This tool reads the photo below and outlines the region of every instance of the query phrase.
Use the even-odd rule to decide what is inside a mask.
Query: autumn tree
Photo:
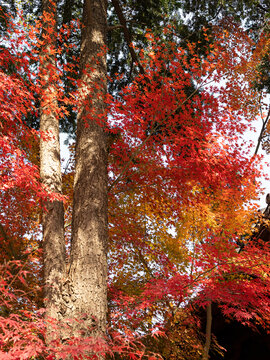
[[[57,83],[56,60],[55,56],[57,36],[56,33],[56,4],[52,1],[43,0],[43,5],[42,44],[40,62],[40,74],[42,90],[40,101],[40,129],[41,133],[40,146],[40,172],[41,180],[44,185],[49,191],[61,194],[62,190],[62,180],[60,160],[59,125],[57,95]],[[43,231],[44,267],[45,293],[47,316],[55,319],[59,319],[59,311],[61,307],[63,275],[66,271],[65,247],[64,232],[64,214],[63,201],[57,201],[44,203],[43,220],[42,219]],[[50,341],[50,335],[48,335],[48,341]]]
[[[80,80],[78,92],[80,99],[77,118],[76,161],[74,184],[71,251],[68,269],[66,269],[66,255],[64,235],[64,215],[62,202],[45,203],[43,219],[44,257],[44,274],[46,285],[46,311],[47,317],[61,321],[65,318],[78,319],[84,314],[84,336],[95,335],[101,337],[105,334],[107,303],[106,298],[106,283],[107,275],[106,265],[107,229],[107,175],[106,135],[105,131],[106,123],[106,109],[105,105],[106,85],[106,64],[105,60],[106,24],[106,4],[95,1],[85,1],[84,6],[82,24],[82,34],[80,58]],[[43,1],[43,29],[40,77],[42,83],[40,128],[41,132],[41,179],[46,187],[51,191],[61,193],[61,180],[59,138],[59,119],[57,99],[56,40],[56,4],[52,1]],[[76,324],[72,322],[70,334],[62,334],[62,337],[79,336],[82,329],[78,329]],[[48,334],[47,341],[52,337]]]
[[[256,188],[250,176],[254,170],[248,169],[251,162],[237,152],[238,145],[234,141],[247,128],[248,124],[256,115],[260,106],[260,96],[251,85],[256,75],[249,49],[254,45],[242,30],[238,28],[230,34],[217,29],[221,40],[209,55],[209,63],[200,61],[195,55],[189,64],[189,55],[181,48],[172,53],[149,33],[148,37],[154,43],[140,58],[141,63],[149,66],[146,78],[140,76],[123,93],[113,112],[115,121],[124,126],[122,138],[114,145],[113,153],[116,157],[120,148],[124,155],[124,161],[118,157],[111,164],[112,180],[112,199],[127,215],[122,237],[119,230],[123,222],[121,214],[116,227],[117,213],[111,213],[112,253],[109,258],[118,268],[119,279],[112,275],[111,296],[110,301],[118,316],[111,321],[139,332],[155,331],[159,318],[176,318],[177,309],[187,301],[191,307],[195,305],[192,298],[198,289],[203,290],[196,300],[205,307],[215,300],[227,315],[235,316],[239,321],[251,325],[261,311],[265,312],[261,319],[267,329],[269,308],[267,279],[261,274],[260,249],[254,250],[253,244],[239,257],[237,249],[242,232],[250,233],[251,221],[247,209],[243,207],[246,199],[255,195]],[[204,79],[204,68],[209,82],[214,75],[215,82],[224,73],[230,81],[223,87],[212,86],[203,86],[188,98],[183,90],[189,83],[191,65],[194,77],[200,71],[199,80]],[[259,286],[263,301],[251,317],[247,313],[256,305],[252,287]],[[263,263],[268,263],[267,245],[262,251]],[[171,224],[176,224],[177,236],[168,233]],[[133,320],[125,312],[126,307],[135,314]],[[187,256],[179,248],[192,249]],[[248,94],[241,104],[240,97],[243,93]],[[222,146],[218,139],[218,133],[223,137]],[[238,173],[239,169],[247,171],[246,175]],[[208,357],[209,342],[204,353]],[[162,72],[165,62],[167,66],[167,72]],[[135,140],[135,150],[129,146]],[[119,244],[119,236],[124,241]],[[194,48],[190,44],[190,53]],[[119,251],[124,251],[120,258]],[[238,171],[233,170],[235,164]]]
[[[254,62],[247,61],[254,45],[233,22],[229,21],[231,32],[215,30],[215,41],[209,39],[209,31],[201,29],[204,51],[198,54],[197,43],[187,42],[181,47],[176,39],[175,28],[166,27],[162,40],[149,31],[144,36],[144,49],[131,46],[132,34],[128,33],[125,12],[117,2],[113,1],[132,61],[137,64],[138,74],[127,84],[115,98],[107,97],[106,60],[106,2],[84,0],[78,75],[71,77],[72,64],[65,64],[67,57],[59,61],[61,35],[68,37],[68,27],[58,28],[56,2],[44,0],[39,56],[30,60],[39,64],[38,80],[30,85],[33,74],[25,81],[25,70],[31,68],[26,52],[22,58],[23,69],[19,82],[15,74],[10,72],[3,55],[3,97],[5,104],[12,100],[7,116],[3,121],[3,167],[4,174],[3,191],[9,186],[7,167],[13,168],[23,190],[26,182],[20,171],[20,166],[14,166],[12,152],[20,159],[21,154],[17,149],[17,134],[30,134],[26,126],[28,110],[34,107],[33,90],[40,98],[40,164],[42,189],[33,181],[32,191],[43,204],[44,262],[47,345],[40,346],[38,352],[44,356],[52,356],[58,351],[58,356],[81,356],[101,354],[105,351],[97,340],[105,337],[107,304],[107,248],[109,252],[109,313],[108,344],[112,338],[112,349],[123,358],[130,356],[150,356],[151,340],[146,350],[143,341],[137,341],[139,335],[161,333],[166,318],[171,325],[180,318],[179,310],[184,304],[192,307],[195,302],[205,307],[212,301],[217,301],[226,314],[251,324],[253,320],[264,325],[269,312],[267,297],[267,266],[261,266],[261,260],[268,261],[267,252],[251,247],[241,254],[236,251],[238,238],[242,235],[239,228],[247,230],[250,224],[246,202],[256,197],[256,161],[248,158],[239,147],[238,140],[258,113],[259,95],[250,84],[254,78]],[[66,248],[64,236],[64,219],[59,147],[59,121],[69,117],[67,109],[72,108],[77,114],[77,135],[75,153],[74,188],[70,255]],[[19,163],[32,174],[31,179],[37,179],[36,168],[31,166],[31,159],[25,155]],[[13,113],[24,120],[21,127],[5,126]],[[65,74],[74,82],[75,91],[67,94],[63,87]],[[107,187],[109,187],[109,244],[107,240]],[[11,226],[5,219],[5,209],[2,217],[6,224],[1,229],[1,237],[6,241],[6,228]],[[19,198],[14,190],[6,199],[6,209],[11,200]],[[33,311],[32,324],[43,324]],[[44,334],[31,327],[31,331],[40,339]],[[190,307],[182,318],[186,321],[191,313]],[[215,85],[225,77],[227,82],[224,86]],[[191,327],[186,339],[195,334],[195,330]],[[23,94],[22,87],[28,96],[15,97],[15,93]],[[115,76],[113,83],[121,82],[121,77]],[[4,320],[4,330],[8,329],[8,319]],[[138,2],[136,6],[144,8],[145,4]],[[3,289],[11,288],[9,283],[3,285]],[[21,342],[20,352],[26,344]],[[108,127],[107,112],[110,116]]]
[[[72,237],[69,275],[71,282],[70,296],[73,295],[76,300],[69,311],[72,317],[83,313],[87,313],[87,327],[92,330],[89,335],[104,336],[106,325],[107,301],[107,262],[106,258],[107,244],[107,155],[106,132],[106,119],[107,113],[105,101],[106,87],[106,2],[85,0],[83,12],[80,64],[81,75],[79,91],[81,104],[78,109],[75,160],[74,195],[72,225]]]

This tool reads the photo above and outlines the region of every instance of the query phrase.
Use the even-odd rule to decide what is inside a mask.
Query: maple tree
[[[215,42],[201,59],[195,52],[196,44],[189,43],[188,51],[174,43],[157,40],[150,31],[145,35],[149,45],[137,56],[145,72],[139,75],[114,98],[106,96],[104,72],[105,50],[102,43],[92,51],[100,53],[94,60],[88,48],[81,55],[81,78],[77,83],[77,90],[67,99],[62,91],[61,72],[57,65],[56,27],[52,26],[56,15],[53,1],[44,3],[43,32],[39,50],[31,57],[28,50],[18,51],[26,38],[15,23],[12,28],[18,35],[1,55],[1,198],[1,244],[5,250],[1,262],[2,283],[0,345],[3,359],[30,358],[39,355],[49,359],[55,356],[81,358],[102,356],[105,351],[121,358],[158,358],[159,354],[153,355],[153,341],[149,334],[156,336],[166,331],[166,318],[172,323],[191,321],[194,303],[207,308],[212,301],[218,303],[225,314],[251,326],[269,327],[269,255],[266,244],[258,245],[248,242],[241,254],[237,250],[240,235],[249,231],[251,225],[249,201],[256,198],[255,178],[259,175],[256,163],[239,145],[239,140],[258,113],[261,98],[251,84],[255,77],[256,57],[265,55],[265,41],[252,58],[252,41],[235,25],[230,32],[217,32]],[[63,309],[63,300],[69,305],[73,302],[71,290],[81,283],[78,278],[92,271],[85,262],[90,255],[87,243],[81,244],[72,235],[71,253],[66,255],[62,204],[59,150],[56,146],[59,118],[65,116],[66,107],[61,104],[72,104],[79,113],[75,169],[64,177],[75,178],[75,193],[67,183],[66,218],[70,216],[72,196],[78,201],[74,216],[80,221],[90,221],[85,206],[91,201],[97,205],[100,199],[92,199],[97,192],[95,185],[102,183],[107,194],[106,167],[97,165],[96,152],[87,164],[84,148],[88,142],[100,147],[102,164],[106,164],[106,143],[110,137],[114,140],[109,149],[109,240],[108,249],[109,283],[108,292],[109,310],[107,347],[97,338],[105,333],[105,298],[100,323],[95,317],[99,311],[76,305]],[[39,232],[37,203],[40,199],[43,204],[45,244],[46,318],[44,323],[40,294],[31,298],[28,292],[39,291],[30,271],[37,274],[40,282]],[[40,101],[41,130],[37,132],[29,129],[23,120],[35,111],[34,94],[38,94]],[[204,349],[204,341],[192,344],[190,339],[196,332],[196,320],[183,341],[200,357],[209,355]],[[46,224],[46,216],[60,229],[59,250],[56,254],[52,230]],[[55,180],[57,171],[49,169],[46,175],[41,171],[50,163],[49,156],[58,158],[58,184]],[[84,20],[89,26],[84,29],[85,42],[91,40],[90,32],[95,30],[86,13]],[[93,172],[97,180],[82,186],[94,162],[97,167]],[[74,276],[71,284],[65,279],[66,256]],[[39,162],[36,146],[39,137],[42,144],[40,154],[41,180],[38,175]],[[105,272],[96,287],[106,295]],[[31,70],[31,62],[39,63],[39,81]],[[72,262],[77,255],[73,251],[82,245],[78,263]],[[103,203],[102,207],[103,225],[108,214]],[[107,111],[110,115],[109,126],[105,125]],[[69,35],[69,28],[63,28],[64,37]],[[43,128],[51,123],[55,130]],[[82,259],[80,271],[76,273],[77,266]],[[16,71],[10,72],[10,62]],[[52,145],[51,150],[41,150]],[[101,209],[94,216],[101,216]],[[99,306],[99,298],[93,304]],[[91,76],[100,77],[99,82]],[[101,248],[99,256],[105,255]],[[102,249],[105,241],[102,234]],[[219,84],[225,78],[225,84]]]

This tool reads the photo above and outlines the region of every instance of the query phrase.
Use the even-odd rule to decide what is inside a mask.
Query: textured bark
[[[212,305],[211,300],[207,306],[206,327],[206,337],[204,349],[203,353],[202,360],[208,360],[209,358],[209,353],[211,342],[211,336],[212,318]]]
[[[43,24],[43,46],[41,50],[40,81],[41,79],[42,89],[40,113],[40,128],[41,132],[40,147],[40,172],[42,183],[46,186],[48,190],[57,193],[61,193],[62,189],[62,184],[60,160],[59,123],[57,116],[57,104],[55,64],[55,57],[52,51],[56,46],[56,38],[55,33],[52,29],[56,30],[56,8],[52,2],[47,0],[43,0],[43,15],[46,20]],[[46,316],[59,320],[59,311],[62,297],[61,280],[65,271],[65,251],[64,228],[64,214],[63,203],[60,201],[47,202],[44,205],[46,209],[43,213],[43,239],[44,261],[45,297]],[[52,330],[48,326],[47,341],[53,340]],[[49,17],[52,21],[47,21]]]
[[[107,309],[107,259],[106,255],[107,237],[107,158],[106,111],[104,99],[107,91],[106,80],[106,53],[105,49],[106,29],[106,0],[84,0],[80,62],[81,80],[80,92],[82,101],[77,118],[77,134],[76,145],[73,216],[72,223],[72,237],[70,263],[67,270],[65,262],[64,221],[63,203],[56,201],[45,204],[48,211],[44,213],[43,220],[45,292],[46,300],[45,304],[47,317],[51,317],[64,322],[67,318],[70,325],[61,329],[60,337],[64,340],[70,337],[82,336],[105,337]],[[43,42],[41,72],[41,78],[44,89],[41,101],[41,131],[48,133],[49,139],[41,139],[40,149],[41,161],[41,177],[43,182],[50,190],[60,193],[62,188],[60,162],[59,125],[56,114],[57,106],[55,67],[55,60],[52,49],[56,46],[56,39],[52,32],[47,36],[49,30],[56,26],[56,9],[51,0],[43,0],[43,10],[48,21],[43,23]],[[57,336],[48,328],[47,339],[48,343]],[[82,318],[83,322],[70,321]]]
[[[106,54],[104,49],[106,36],[106,0],[84,0],[80,69],[82,82],[81,89],[82,103],[77,120],[77,130],[75,166],[74,194],[72,229],[71,260],[69,274],[73,301],[69,303],[67,312],[71,318],[83,316],[84,322],[84,335],[103,337],[105,333],[107,308],[107,260],[106,255],[107,233],[107,152],[105,127],[106,121],[106,112],[104,100],[106,93]]]

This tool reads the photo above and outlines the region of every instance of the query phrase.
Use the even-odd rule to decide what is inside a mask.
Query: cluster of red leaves
[[[269,244],[258,241],[257,243],[250,242],[241,253],[236,252],[233,244],[227,244],[226,249],[222,249],[219,245],[221,239],[213,239],[208,243],[203,245],[203,262],[201,258],[197,265],[204,268],[202,275],[204,281],[200,281],[200,295],[196,303],[203,305],[209,301],[209,298],[220,305],[225,316],[235,318],[243,324],[254,328],[259,325],[269,331],[270,323],[270,299],[269,267],[270,259]]]
[[[252,44],[241,32],[228,39],[226,33],[221,35],[204,60],[197,58],[190,43],[189,53],[173,44],[166,44],[153,39],[149,49],[142,54],[141,62],[147,70],[145,75],[138,76],[111,105],[114,126],[121,131],[121,136],[110,152],[111,210],[110,218],[112,247],[109,259],[111,274],[110,300],[111,304],[111,323],[116,327],[127,327],[143,334],[163,327],[167,317],[190,302],[205,306],[210,299],[221,306],[226,316],[230,314],[243,323],[250,326],[259,324],[268,330],[270,304],[268,266],[261,272],[261,258],[266,265],[269,261],[268,247],[249,246],[240,255],[237,251],[237,237],[247,229],[244,225],[250,210],[243,205],[256,197],[256,178],[259,174],[255,160],[239,145],[245,132],[250,126],[258,111],[257,95],[251,86],[251,70],[245,75],[240,69],[247,69]],[[183,222],[187,213],[193,214],[194,222],[189,221],[190,230],[185,243],[179,241],[180,235],[169,235],[171,226],[176,232],[178,224]],[[186,253],[174,249],[172,242],[188,248]],[[190,234],[193,226],[196,238],[194,251]],[[232,45],[226,49],[228,42]]]
[[[1,172],[1,189],[5,191],[15,186],[19,187],[24,191],[30,190],[39,191],[38,180],[38,168],[28,161],[26,153],[20,144],[23,140],[27,144],[32,135],[30,130],[23,124],[23,118],[27,116],[29,109],[32,109],[33,96],[22,79],[18,74],[7,74],[4,69],[8,69],[8,62],[13,62],[16,60],[10,54],[9,50],[1,51],[0,57],[1,75],[1,87],[0,91],[1,101]]]

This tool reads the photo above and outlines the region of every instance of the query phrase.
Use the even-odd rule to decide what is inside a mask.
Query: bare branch
[[[107,31],[112,31],[116,29],[123,28],[123,25],[119,24],[118,25],[110,26],[107,27]]]
[[[257,155],[258,151],[262,141],[264,131],[265,131],[267,124],[269,120],[270,114],[270,106],[266,117],[263,121],[262,127],[260,133],[259,138],[258,136],[257,144],[254,154],[254,156]]]
[[[139,60],[135,51],[132,45],[132,40],[131,35],[129,31],[127,26],[127,22],[124,16],[122,9],[118,0],[112,0],[112,2],[119,20],[121,25],[123,29],[125,39],[127,43],[130,53],[131,56],[133,60],[138,66],[141,74],[143,74],[146,72],[145,71]]]

